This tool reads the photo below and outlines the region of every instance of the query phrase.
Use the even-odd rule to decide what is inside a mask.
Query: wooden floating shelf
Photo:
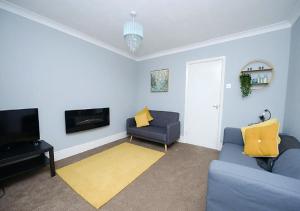
[[[264,60],[254,60],[249,62],[241,68],[240,75],[240,83],[241,82],[243,75],[249,75],[251,78],[250,84],[251,88],[251,90],[258,90],[263,89],[269,87],[274,77],[274,66],[270,63]]]
[[[251,84],[251,86],[260,86],[269,85],[269,83],[258,83],[254,84]]]
[[[260,72],[267,71],[271,71],[274,69],[264,69],[258,70],[260,69],[256,69],[254,70],[244,70],[240,72],[244,73],[248,73],[247,72],[251,73],[252,72]]]

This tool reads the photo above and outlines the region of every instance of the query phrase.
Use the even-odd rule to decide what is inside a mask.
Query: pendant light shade
[[[132,21],[128,22],[127,21],[124,25],[123,33],[124,39],[126,42],[128,46],[131,53],[135,53],[136,51],[140,46],[142,42],[143,38],[143,26],[135,21],[135,19],[136,13],[133,11],[130,13],[132,17]]]

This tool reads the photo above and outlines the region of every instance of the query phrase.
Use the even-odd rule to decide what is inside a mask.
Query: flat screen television
[[[106,126],[110,124],[110,121],[109,108],[97,108],[95,109],[71,110],[69,110],[65,111],[65,122],[66,132],[67,134],[82,131],[96,128]]]
[[[38,108],[30,108],[32,109],[9,110],[4,110],[0,111],[0,146],[24,142],[32,142],[36,141],[40,139],[39,127]]]

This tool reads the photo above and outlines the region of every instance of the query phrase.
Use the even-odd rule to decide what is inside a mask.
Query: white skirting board
[[[96,140],[88,142],[83,144],[77,145],[71,147],[56,151],[54,151],[54,155],[55,161],[56,161],[84,152],[101,146],[109,143],[115,141],[128,137],[126,131],[125,131],[109,136]],[[184,138],[184,136],[180,136],[179,142],[185,143]],[[49,157],[48,153],[46,153],[46,156]]]
[[[82,144],[73,146],[71,147],[56,151],[54,151],[54,155],[55,161],[57,161],[74,155],[90,150],[109,143],[117,140],[122,139],[127,137],[127,135],[126,131],[119,133],[92,141]]]
[[[183,143],[187,143],[184,141],[184,136],[182,135],[181,135],[178,141]]]

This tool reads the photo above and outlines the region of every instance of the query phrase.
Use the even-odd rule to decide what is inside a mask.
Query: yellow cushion
[[[278,134],[278,124],[274,123],[269,125],[257,127],[247,128],[245,131],[245,137],[244,154],[245,154],[252,157],[275,157],[279,154],[277,138]]]
[[[149,124],[149,123],[146,113],[142,113],[140,114],[135,116],[136,125],[138,128],[141,127],[148,126]]]
[[[280,124],[278,120],[276,119],[270,119],[270,120],[260,123],[245,127],[241,128],[242,136],[245,144],[245,130],[249,128],[257,127],[266,126],[274,124],[274,123],[278,125],[278,134],[277,139],[278,145],[281,141],[281,138],[279,136],[279,132]]]
[[[153,117],[151,115],[149,110],[147,106],[145,107],[141,110],[136,113],[136,115],[143,114],[141,113],[146,113],[148,121],[152,121],[153,119]]]

